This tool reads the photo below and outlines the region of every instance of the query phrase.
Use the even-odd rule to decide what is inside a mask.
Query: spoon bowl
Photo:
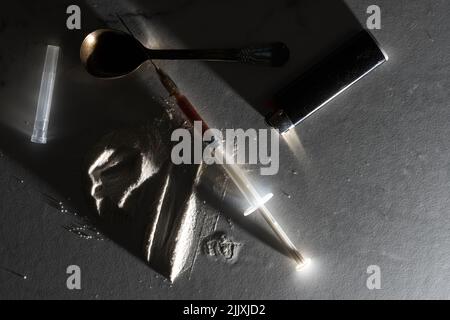
[[[148,59],[146,52],[147,49],[138,41],[133,37],[122,31],[107,29],[99,29],[89,34],[82,43],[80,50],[80,58],[87,71],[94,76],[104,78],[112,78],[124,76],[138,68],[142,63]]]

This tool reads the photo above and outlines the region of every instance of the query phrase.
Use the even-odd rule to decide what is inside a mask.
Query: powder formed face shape
[[[171,147],[170,136],[171,128],[159,120],[149,125],[136,129],[118,131],[105,136],[94,149],[88,167],[88,175],[91,183],[89,192],[94,201],[101,220],[105,222],[112,238],[144,259],[157,271],[173,281],[183,271],[191,253],[197,223],[196,196],[194,191],[200,175],[200,165],[173,166],[169,158]]]
[[[90,167],[88,173],[92,183],[91,196],[95,199],[98,212],[101,214],[102,202],[106,196],[114,200],[118,207],[122,208],[134,190],[138,189],[146,180],[156,173],[157,169],[154,165],[146,154],[137,150],[105,149]],[[131,161],[135,162],[127,168],[120,168],[123,164]]]
[[[95,199],[98,212],[101,214],[102,202],[107,197],[116,204],[119,208],[123,208],[130,195],[138,188],[149,178],[157,172],[167,156],[167,150],[160,150],[159,154],[156,149],[162,149],[162,141],[157,129],[150,126],[146,126],[134,131],[126,130],[112,133],[103,138],[97,151],[94,159],[88,170],[88,174],[92,183],[90,194]]]

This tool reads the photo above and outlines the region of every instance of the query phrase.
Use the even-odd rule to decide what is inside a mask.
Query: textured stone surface
[[[257,185],[275,195],[269,205],[296,244],[314,263],[308,271],[298,274],[289,260],[249,231],[248,225],[222,221],[218,229],[228,232],[241,244],[239,258],[234,264],[220,263],[199,254],[193,269],[172,285],[115,242],[80,239],[63,228],[79,215],[88,215],[92,208],[83,189],[85,152],[105,133],[117,127],[138,124],[143,118],[156,116],[161,103],[153,98],[164,93],[147,67],[128,78],[105,83],[86,74],[78,59],[79,44],[87,32],[105,25],[120,28],[115,14],[120,14],[139,39],[154,47],[221,47],[276,40],[283,40],[292,48],[292,60],[285,68],[277,70],[234,65],[186,62],[161,62],[162,66],[169,72],[212,126],[220,128],[264,128],[262,102],[281,86],[323,56],[356,26],[351,13],[364,25],[369,1],[346,0],[347,8],[335,2],[306,0],[240,1],[111,1],[90,0],[86,1],[25,1],[0,4],[0,263],[0,298],[245,298],[292,299],[317,298],[448,298],[450,278],[449,168],[450,144],[449,72],[450,32],[448,17],[450,3],[446,0],[422,1],[376,1],[382,10],[382,29],[372,32],[390,56],[389,61],[294,130],[302,143],[280,143],[280,174],[272,177],[251,176]],[[60,44],[63,54],[59,68],[50,133],[52,139],[46,147],[29,144],[46,44]],[[82,10],[82,31],[68,31],[65,27],[65,7],[78,2]],[[72,264],[80,265],[82,272],[82,291],[69,291],[66,287],[66,267]],[[369,291],[366,287],[368,265],[379,265],[382,273],[382,290]],[[48,204],[41,194],[48,194],[70,207],[70,214]]]

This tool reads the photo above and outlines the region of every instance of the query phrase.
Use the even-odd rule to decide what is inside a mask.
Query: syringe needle
[[[283,243],[291,256],[297,264],[297,270],[300,270],[308,263],[309,259],[305,258],[301,254],[278,223],[274,218],[266,206],[262,205],[259,209],[259,211],[265,220]]]
[[[226,160],[227,155],[225,154],[222,146],[219,146],[216,150],[223,153],[221,156],[225,159],[223,167],[228,174],[247,200],[254,208],[258,210],[266,222],[277,236],[293,260],[296,262],[297,270],[301,270],[309,261],[310,259],[304,258],[275,219],[269,210],[265,205],[264,197],[261,197],[241,170],[240,167]]]

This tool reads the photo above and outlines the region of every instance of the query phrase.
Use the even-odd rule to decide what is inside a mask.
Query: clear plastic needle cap
[[[31,142],[45,144],[47,141],[47,137],[48,125],[51,107],[55,79],[60,48],[58,46],[48,45],[46,53],[44,67],[42,75],[37,108],[34,125],[33,132],[31,139]]]

